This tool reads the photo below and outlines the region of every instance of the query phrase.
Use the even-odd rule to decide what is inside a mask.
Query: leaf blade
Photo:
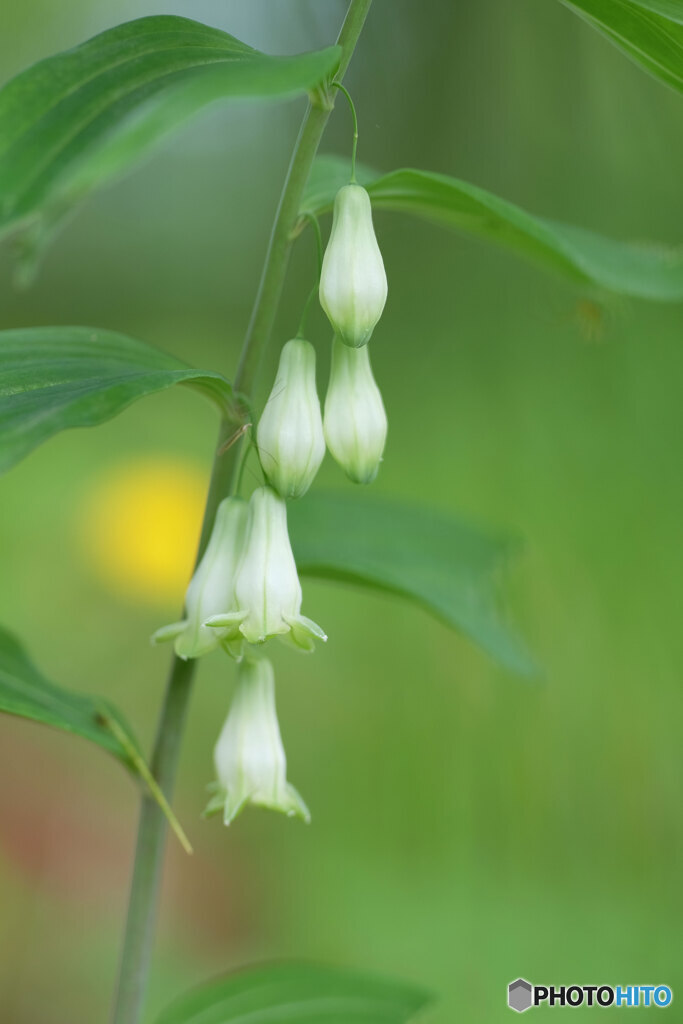
[[[218,373],[193,369],[171,356],[124,335],[82,327],[47,327],[0,331],[0,472],[8,469],[40,444],[61,430],[100,424],[116,415],[137,399],[178,384],[184,384],[201,390],[224,410],[230,407],[232,392],[229,382]]]
[[[0,233],[39,218],[48,226],[84,193],[129,168],[163,136],[212,101],[233,97],[287,97],[313,88],[335,70],[340,52],[336,46],[291,57],[268,57],[220,30],[178,16],[153,16],[118,25],[72,49],[40,61],[8,82],[0,91]]]
[[[359,180],[367,187],[374,208],[414,214],[474,237],[491,241],[557,273],[584,287],[652,301],[675,302],[683,300],[683,248],[645,243],[618,242],[584,229],[532,215],[514,204],[467,182],[444,175],[407,168],[381,175],[366,168],[359,168]],[[348,163],[335,157],[319,157],[315,164],[302,207],[302,213],[309,212],[319,215],[330,210],[338,188],[348,180]]]
[[[95,743],[114,756],[131,771],[136,771],[134,762],[126,746],[107,725],[107,716],[112,719],[133,750],[139,750],[136,738],[122,715],[110,703],[100,699],[69,692],[48,681],[31,661],[19,640],[10,632],[0,626],[0,712],[26,718],[82,737]]]
[[[67,691],[46,679],[30,659],[25,649],[16,636],[0,625],[0,712],[33,721],[88,740],[111,754],[134,776],[141,780],[159,806],[186,853],[192,853],[192,848],[183,829],[143,757],[137,740],[125,718],[114,705],[104,699]]]
[[[260,968],[254,968],[226,976],[180,997],[157,1018],[157,1024],[247,1024],[317,1024],[406,1024],[427,1005],[431,997],[422,990],[400,983],[377,979],[350,971],[310,965],[283,964]]]
[[[683,10],[677,0],[559,0],[568,8],[605,36],[632,60],[678,92],[683,92]]]
[[[485,533],[456,518],[430,508],[363,495],[362,499],[341,494],[311,493],[304,502],[293,504],[289,516],[290,535],[298,568],[305,575],[368,586],[408,598],[451,627],[461,631],[506,668],[526,677],[536,673],[535,665],[522,644],[499,614],[496,574],[509,555],[511,546],[508,540]]]

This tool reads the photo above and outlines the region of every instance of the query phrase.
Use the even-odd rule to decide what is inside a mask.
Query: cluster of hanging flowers
[[[249,803],[309,819],[308,808],[286,778],[286,759],[276,713],[273,668],[263,649],[274,637],[305,653],[327,638],[321,626],[302,614],[302,591],[287,528],[287,500],[301,499],[312,485],[327,448],[353,482],[370,483],[377,474],[386,441],[387,421],[382,399],[371,370],[368,343],[388,297],[386,275],[373,227],[370,198],[366,190],[354,181],[340,189],[335,199],[332,229],[322,263],[319,286],[319,300],[334,330],[329,381],[322,414],[316,386],[316,353],[311,343],[300,336],[288,341],[282,349],[275,381],[256,430],[256,447],[266,483],[254,490],[249,501],[229,496],[219,505],[208,545],[185,595],[185,619],[156,631],[152,642],[172,641],[180,659],[197,658],[221,648],[238,662],[237,688],[214,753],[217,780],[207,813],[222,813],[226,825]]]

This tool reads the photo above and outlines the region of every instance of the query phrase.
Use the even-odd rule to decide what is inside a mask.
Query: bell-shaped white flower
[[[285,502],[269,487],[261,487],[254,491],[250,500],[250,520],[244,554],[239,566],[235,583],[235,592],[237,607],[244,617],[239,629],[249,643],[260,643],[272,636],[281,636],[304,650],[312,650],[315,638],[326,640],[326,635],[317,624],[301,615],[302,592],[288,534]],[[219,626],[225,625],[219,615],[212,622]]]
[[[376,477],[386,442],[387,419],[381,395],[372,373],[368,348],[352,349],[335,338],[333,344],[330,378],[324,406],[324,434],[328,449],[350,478],[356,483],[369,483]]]
[[[186,592],[185,605],[185,618],[181,621],[161,628],[151,637],[154,644],[173,639],[176,654],[183,659],[200,657],[222,645],[232,654],[237,654],[241,639],[239,626],[245,615],[237,611],[235,600],[235,579],[246,536],[248,519],[248,506],[245,501],[232,497],[224,500],[218,507],[210,540]],[[223,624],[221,629],[207,627],[204,622],[219,613],[223,615]]]
[[[313,346],[308,341],[298,338],[287,342],[282,350],[275,382],[257,428],[257,442],[260,460],[268,480],[283,498],[299,498],[308,490],[324,457],[325,447],[320,406],[316,388],[315,371],[316,358]]]
[[[387,296],[387,281],[383,262],[373,227],[370,199],[366,190],[358,184],[350,184],[341,188],[335,198],[332,229],[323,260],[319,292],[320,302],[336,333],[346,345],[358,348],[366,344],[382,314]]]
[[[247,657],[239,665],[237,687],[228,716],[215,748],[214,759],[218,782],[213,788],[214,794],[205,813],[212,814],[222,810],[225,824],[230,824],[247,803],[278,811],[310,821],[310,814],[302,798],[286,780],[286,759],[276,714],[273,669],[269,660]]]

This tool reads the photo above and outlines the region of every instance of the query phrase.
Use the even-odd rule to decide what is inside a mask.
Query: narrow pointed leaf
[[[112,754],[131,771],[137,771],[132,752],[139,754],[138,744],[123,716],[110,704],[101,699],[72,693],[48,681],[33,664],[18,639],[0,626],[0,712],[27,718],[88,739]],[[112,730],[110,721],[116,724]]]
[[[111,703],[100,698],[70,692],[47,680],[31,661],[18,638],[0,626],[0,712],[31,720],[89,740],[117,758],[132,774],[141,780],[157,803],[186,852],[191,853],[192,848],[178,820],[140,752],[138,743],[126,720]]]
[[[640,8],[660,14],[668,18],[673,21],[683,24],[683,3],[679,0],[632,0]]]
[[[430,996],[423,991],[399,982],[387,981],[344,970],[308,965],[276,965],[228,975],[181,997],[157,1018],[156,1024],[281,1024],[406,1024],[428,1004]]]
[[[497,575],[510,554],[511,542],[475,528],[457,518],[426,507],[371,497],[364,492],[360,497],[313,492],[303,502],[293,503],[289,512],[290,533],[297,564],[302,573],[323,578],[345,581],[395,593],[414,601],[448,625],[464,633],[504,667],[523,675],[534,675],[535,667],[531,658],[499,612]]]
[[[563,4],[596,28],[628,56],[651,74],[678,91],[683,93],[683,6],[679,0],[560,0]]]
[[[137,399],[180,383],[199,389],[224,409],[230,404],[232,392],[229,382],[218,373],[196,370],[157,349],[119,334],[82,327],[45,327],[0,331],[0,471],[6,470],[55,433],[68,428],[97,425],[113,417]]]
[[[374,209],[386,209],[415,214],[465,234],[491,241],[566,277],[585,288],[644,299],[675,302],[683,300],[683,246],[669,247],[655,243],[619,242],[584,229],[535,216],[517,206],[478,187],[445,175],[405,168],[382,176],[366,168],[359,168],[359,180],[368,188]],[[328,156],[316,160],[301,211],[321,214],[331,209],[336,191],[348,181],[348,161]]]
[[[34,235],[41,236],[77,200],[94,187],[127,170],[162,137],[211,102],[232,97],[286,97],[313,88],[335,70],[339,52],[337,47],[293,56],[271,57],[253,49],[225,32],[180,16],[152,16],[121,24],[68,51],[39,62],[9,81],[0,91],[0,233],[21,224],[32,224]]]

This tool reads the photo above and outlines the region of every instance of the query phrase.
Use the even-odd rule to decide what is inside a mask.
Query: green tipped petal
[[[185,629],[187,625],[187,619],[161,627],[155,631],[150,638],[150,642],[154,645],[156,645],[175,640]]]
[[[282,498],[297,498],[305,494],[313,481],[325,454],[325,444],[320,406],[316,388],[315,369],[316,355],[313,347],[308,341],[298,338],[288,341],[283,348],[275,381],[257,428],[257,441],[260,461],[268,480]]]
[[[368,348],[355,349],[347,347],[336,337],[333,343],[330,376],[324,410],[324,430],[327,446],[333,457],[355,483],[368,484],[375,479],[381,462],[387,435],[387,419],[380,391],[373,377]]]
[[[252,644],[262,644],[270,637],[281,636],[290,632],[290,621],[299,619],[302,600],[302,592],[288,535],[286,503],[272,488],[265,486],[256,489],[251,496],[250,505],[251,514],[244,554],[236,577],[235,590],[237,606],[245,611],[245,617],[239,628],[246,640]]]
[[[304,616],[289,617],[285,615],[285,620],[290,628],[290,632],[281,638],[298,649],[311,653],[315,647],[315,639],[326,642],[328,638],[322,628],[312,620]]]
[[[243,622],[247,615],[247,611],[235,611],[214,615],[205,620],[201,625],[215,629],[226,629],[232,632]]]
[[[276,714],[272,665],[268,660],[249,656],[239,664],[238,683],[229,714],[215,748],[214,757],[218,783],[206,813],[215,813],[222,808],[224,823],[229,825],[247,804],[274,810],[309,822],[311,816],[302,798],[288,782],[286,776],[286,759]]]
[[[295,787],[288,783],[286,789],[287,802],[288,806],[281,805],[274,809],[283,810],[289,817],[298,817],[303,820],[306,824],[310,824],[311,816],[309,809]]]
[[[333,328],[345,345],[356,348],[366,345],[383,311],[387,296],[387,281],[382,258],[373,228],[370,198],[366,190],[358,184],[349,184],[340,189],[335,199],[332,228],[322,267],[319,290],[320,302]]]
[[[237,565],[241,555],[247,527],[248,509],[246,502],[232,497],[222,501],[217,511],[210,540],[186,592],[186,619],[181,623],[177,623],[157,631],[153,638],[154,643],[174,639],[176,655],[184,660],[199,657],[219,648],[224,638],[218,630],[207,628],[205,622],[219,613],[230,613],[234,611],[234,583]]]
[[[235,793],[231,794],[226,793],[223,806],[223,821],[224,825],[229,826],[247,805],[249,801],[250,794],[239,795]]]

